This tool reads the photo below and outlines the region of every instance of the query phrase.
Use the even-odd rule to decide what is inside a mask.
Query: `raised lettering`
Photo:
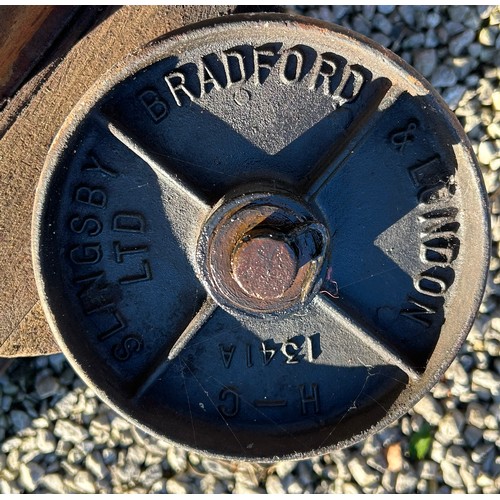
[[[115,303],[112,294],[112,290],[109,284],[106,280],[104,271],[100,271],[89,275],[77,277],[73,280],[75,285],[80,285],[78,296],[82,303],[85,314],[89,315],[97,312],[109,307]]]
[[[230,367],[236,347],[237,346],[233,345],[226,346],[222,344],[219,344],[219,347],[224,366],[228,369]]]
[[[102,225],[100,221],[94,217],[87,216],[85,217],[74,216],[70,221],[69,225],[71,230],[75,233],[80,234],[86,231],[88,236],[95,236],[101,233],[102,229]]]
[[[337,64],[332,53],[324,53],[317,57],[311,71],[311,76],[309,88],[311,90],[315,90],[322,88],[324,95],[332,95],[336,86],[333,81],[336,78],[338,78],[337,71]]]
[[[103,189],[86,186],[81,186],[76,188],[74,197],[75,201],[83,204],[92,206],[98,208],[105,208],[107,203],[107,199],[105,191]]]
[[[286,359],[286,364],[297,364],[303,356],[299,356],[300,351],[302,347],[302,343],[299,344],[296,339],[291,339],[284,343],[281,348],[281,351],[284,355]]]
[[[235,50],[224,51],[222,61],[226,72],[227,82],[226,88],[229,88],[232,84],[240,82],[246,80],[246,75],[244,58],[243,54]]]
[[[136,335],[129,335],[113,346],[112,352],[115,358],[120,361],[125,361],[129,359],[133,354],[141,351],[144,345],[143,341],[141,336]]]
[[[267,340],[261,343],[261,349],[263,356],[264,367],[265,366],[267,366],[275,356],[277,349],[273,348],[277,345],[271,340]],[[273,346],[269,348],[269,343],[273,342]]]
[[[257,48],[255,48],[253,53],[254,55],[254,84],[257,85],[264,83],[264,82],[270,73],[278,58],[279,57],[275,51],[266,47],[268,45]]]
[[[85,265],[96,264],[101,260],[103,255],[101,245],[99,244],[92,244],[82,244],[78,245],[71,249],[70,254],[70,258],[73,263],[79,265]]]
[[[125,319],[121,312],[117,310],[110,310],[109,312],[113,317],[114,321],[114,325],[109,328],[98,336],[99,340],[102,341],[106,340],[125,328],[126,328],[127,324]]]
[[[299,48],[294,48],[284,51],[280,62],[279,69],[280,80],[285,84],[290,84],[296,82],[301,79],[304,63],[304,55]]]
[[[253,366],[252,353],[251,346],[252,345],[248,344],[246,346],[246,366],[249,368]]]
[[[299,386],[301,402],[301,409],[302,415],[306,415],[308,412],[308,405],[313,405],[313,412],[318,414],[319,410],[319,395],[318,384],[312,382],[311,386],[310,391],[306,391],[306,386],[303,384]]]
[[[437,276],[433,273],[426,271],[414,280],[414,285],[416,290],[423,294],[434,297],[440,297],[445,293],[449,286],[443,277]]]
[[[142,271],[140,274],[129,276],[124,277],[119,280],[119,284],[131,284],[140,282],[145,281],[152,280],[152,275],[151,268],[150,264],[148,260],[142,260]]]
[[[112,228],[115,231],[121,232],[138,233],[145,233],[145,221],[144,217],[140,214],[136,213],[130,213],[122,212],[117,214],[113,217]]]
[[[139,99],[144,107],[149,116],[152,118],[155,123],[158,123],[168,116],[169,111],[169,107],[167,102],[162,98],[156,89],[147,89],[142,91],[139,95]]]
[[[89,156],[91,163],[87,162],[83,167],[83,171],[97,171],[105,175],[113,178],[118,176],[117,172],[109,167],[105,166],[97,157],[93,152]]]
[[[129,255],[141,253],[146,253],[148,250],[148,246],[143,245],[143,246],[122,247],[120,242],[114,242],[113,245],[115,255],[115,259],[117,263],[123,263],[125,255]]]
[[[228,400],[228,403],[233,403],[226,405],[219,405],[218,408],[219,412],[226,417],[233,417],[237,415],[239,411],[239,400],[240,398],[236,388],[227,387],[222,389],[219,395],[219,400],[224,401]]]
[[[340,93],[340,97],[346,102],[351,102],[355,100],[359,94],[365,82],[365,78],[363,74],[363,68],[357,65],[351,67],[348,71],[348,75],[346,80],[342,87]],[[338,103],[343,105],[343,102]]]
[[[422,303],[410,296],[408,296],[407,301],[416,307],[412,309],[404,309],[399,313],[403,316],[407,317],[428,328],[432,323],[432,318],[428,318],[427,316],[435,314],[438,310],[428,305]]]
[[[307,345],[308,361],[312,361],[318,358],[322,352],[320,341],[320,333],[316,333],[311,335],[306,338]]]
[[[206,60],[203,57],[199,66],[199,76],[201,92],[201,96],[205,95],[213,89],[221,90],[224,82],[219,82],[213,71],[209,67]]]
[[[182,102],[180,96],[183,94],[188,97],[193,102],[196,96],[186,87],[186,76],[180,71],[174,71],[169,74],[164,76],[165,81],[175,101],[178,106],[182,106]]]

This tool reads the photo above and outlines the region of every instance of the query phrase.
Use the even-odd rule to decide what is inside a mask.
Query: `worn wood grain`
[[[0,6],[0,59],[2,63],[0,67],[0,105],[6,99],[12,96],[29,73],[40,60],[77,11],[77,7],[73,6]]]
[[[68,114],[88,88],[106,71],[128,54],[153,39],[181,26],[204,19],[230,13],[234,7],[224,6],[127,6],[119,9],[101,23],[89,34],[79,41],[48,77],[46,82],[35,89],[30,101],[21,110],[0,141],[0,293],[0,357],[29,356],[53,353],[59,350],[43,317],[37,295],[33,273],[30,248],[31,218],[33,201],[37,182],[52,140]]]

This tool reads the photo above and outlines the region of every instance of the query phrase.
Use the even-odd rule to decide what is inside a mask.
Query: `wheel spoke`
[[[187,344],[211,317],[218,307],[215,301],[209,296],[208,296],[194,317],[173,344],[171,343],[163,347],[146,373],[141,376],[135,385],[132,397],[141,397],[147,390],[158,378],[165,369],[168,363],[174,360],[186,346]]]
[[[139,140],[135,137],[119,123],[111,120],[99,114],[98,116],[104,127],[108,129],[110,133],[131,151],[149,165],[149,166],[161,180],[169,185],[173,189],[181,193],[193,202],[201,209],[208,212],[211,207],[205,200],[173,172],[172,168],[163,162],[158,161],[155,157],[156,155],[141,145]]]
[[[400,93],[396,88],[392,87],[388,79],[382,79],[373,95],[360,114],[353,119],[343,138],[339,142],[334,142],[330,148],[316,164],[312,169],[312,176],[310,181],[306,184],[303,195],[306,200],[312,200],[320,193],[322,189],[335,175],[347,161],[353,153],[366,139],[371,131],[373,130],[381,116],[380,107],[383,102],[393,102]]]
[[[392,347],[375,332],[371,330],[365,325],[363,325],[355,319],[347,314],[330,299],[327,296],[320,293],[314,298],[322,307],[326,308],[333,317],[335,322],[346,328],[346,330],[353,334],[367,345],[370,349],[381,357],[384,361],[397,367],[407,374],[410,379],[415,380],[419,380],[421,376],[410,364],[399,356]]]

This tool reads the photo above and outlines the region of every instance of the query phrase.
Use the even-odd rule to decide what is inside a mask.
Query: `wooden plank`
[[[47,51],[76,12],[78,7],[70,6],[0,6],[0,59],[2,63],[0,67],[0,110],[2,107],[2,103],[12,96]]]

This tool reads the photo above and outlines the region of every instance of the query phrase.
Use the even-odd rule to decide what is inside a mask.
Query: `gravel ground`
[[[127,492],[283,493],[322,492],[342,493],[381,492],[498,493],[500,488],[499,427],[500,401],[500,257],[499,252],[500,230],[500,94],[498,83],[500,61],[500,8],[472,6],[433,7],[384,6],[289,8],[295,11],[341,24],[364,34],[396,52],[429,79],[456,113],[469,136],[479,159],[492,206],[493,253],[487,290],[475,325],[457,358],[434,389],[406,415],[385,430],[352,447],[310,460],[278,463],[264,466],[212,460],[170,446],[146,435],[115,414],[82,383],[61,355],[13,361],[0,377],[0,493]]]

